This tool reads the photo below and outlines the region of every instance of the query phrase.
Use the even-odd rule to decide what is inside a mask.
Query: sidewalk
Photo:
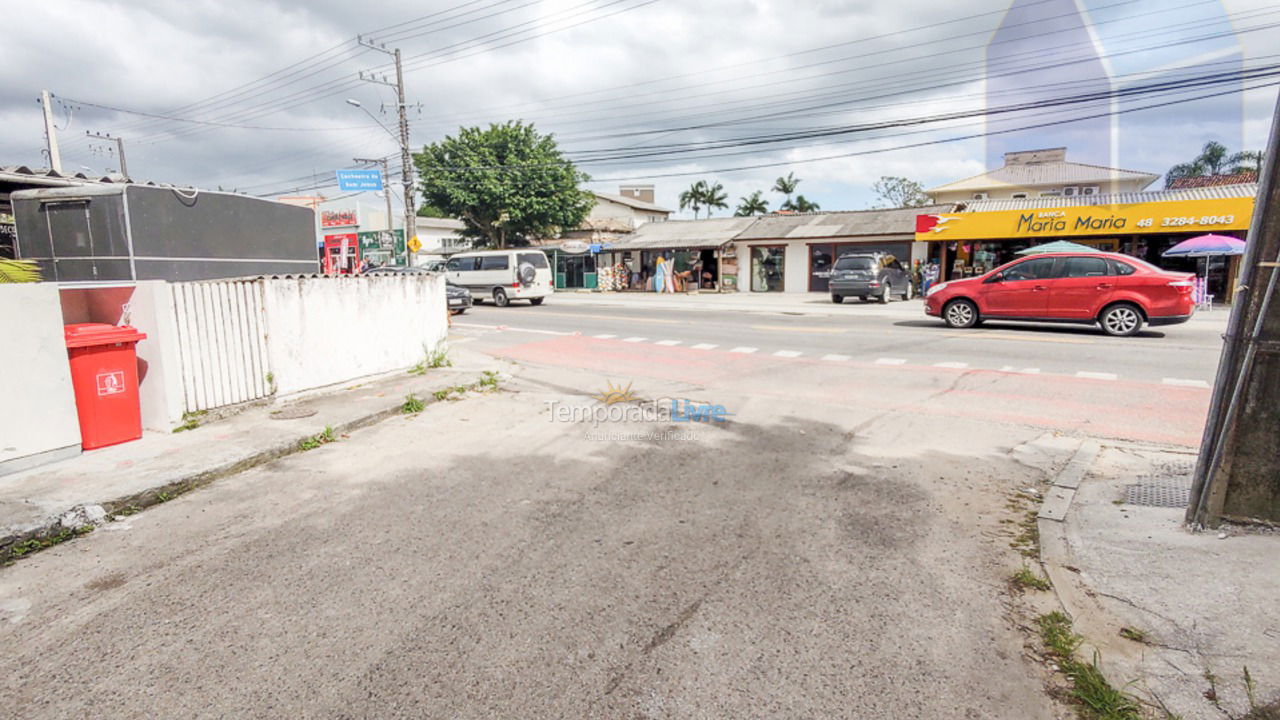
[[[1184,720],[1246,716],[1252,708],[1280,701],[1280,565],[1280,533],[1237,529],[1192,534],[1181,525],[1195,457],[1194,453],[1104,443],[1066,504],[1065,521],[1039,520],[1043,560],[1057,593],[1080,634],[1099,651],[1103,668],[1112,684]],[[1246,667],[1253,689],[1246,682]]]
[[[918,297],[906,302],[897,299],[885,305],[872,302],[864,303],[851,298],[838,305],[831,302],[829,294],[824,292],[808,293],[752,293],[748,292],[726,293],[702,292],[696,294],[639,292],[579,292],[562,289],[548,299],[548,303],[642,308],[684,311],[732,311],[832,316],[837,315],[866,315],[892,317],[924,317],[923,303]]]
[[[251,407],[229,417],[187,431],[172,433],[147,432],[137,441],[86,452],[77,457],[0,478],[0,562],[8,558],[19,543],[32,538],[49,538],[100,522],[110,514],[133,512],[204,484],[300,450],[300,442],[331,428],[335,436],[401,413],[406,396],[413,393],[426,404],[434,401],[433,392],[450,387],[475,384],[486,371],[501,371],[507,366],[488,356],[451,348],[452,367],[429,369],[419,376],[403,372],[370,380],[357,380],[333,391]]]

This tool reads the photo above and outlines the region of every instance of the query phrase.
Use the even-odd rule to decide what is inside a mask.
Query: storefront
[[[937,265],[942,280],[980,275],[1019,257],[1018,252],[1049,241],[1066,240],[1107,251],[1129,254],[1166,269],[1193,272],[1208,280],[1208,293],[1220,299],[1230,298],[1238,262],[1223,258],[1199,259],[1164,259],[1161,253],[1183,240],[1208,233],[1244,238],[1251,221],[1257,185],[1230,186],[1078,198],[984,201],[974,202],[961,212],[922,214],[917,217],[916,240],[927,243],[927,262]]]

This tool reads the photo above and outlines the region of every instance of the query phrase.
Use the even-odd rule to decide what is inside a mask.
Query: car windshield
[[[863,256],[859,257],[847,256],[838,259],[834,266],[834,270],[869,270],[874,268],[874,262],[872,258]]]

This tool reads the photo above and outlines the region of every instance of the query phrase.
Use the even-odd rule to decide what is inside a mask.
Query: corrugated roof
[[[1006,165],[997,169],[930,189],[926,193],[977,190],[1006,186],[1023,187],[1045,185],[1080,184],[1100,184],[1118,181],[1146,180],[1147,184],[1155,181],[1159,174],[1064,161]]]
[[[24,165],[0,166],[0,182],[35,185],[58,186],[78,185],[88,183],[119,183],[130,182],[124,176],[117,174],[93,176],[82,173],[59,173],[53,169],[38,168],[34,169]]]
[[[949,203],[918,207],[856,211],[824,212],[785,215],[781,214],[766,215],[756,218],[756,222],[739,234],[734,240],[825,238],[876,235],[914,235],[917,215],[952,211],[954,205]]]
[[[963,203],[965,212],[981,212],[1007,210],[1021,210],[1056,207],[1072,207],[1108,205],[1246,197],[1257,197],[1258,183],[1246,183],[1237,185],[1152,191],[1065,197],[1046,197],[1022,199],[986,200]]]
[[[681,248],[699,249],[719,247],[735,239],[738,234],[752,225],[757,219],[752,217],[731,217],[697,220],[674,220],[647,223],[639,227],[634,233],[611,244],[609,250],[631,250]]]
[[[661,207],[655,204],[643,201],[636,198],[608,193],[592,191],[595,196],[609,201],[642,210],[646,210],[671,214],[672,210]]]
[[[1195,177],[1184,177],[1174,179],[1170,185],[1169,189],[1183,189],[1232,185],[1255,183],[1258,181],[1258,171],[1246,171],[1238,173],[1223,175],[1214,175]]]

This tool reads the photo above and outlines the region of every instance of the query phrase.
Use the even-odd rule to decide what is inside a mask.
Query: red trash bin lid
[[[67,348],[96,346],[127,342],[136,342],[146,338],[145,334],[130,326],[117,326],[105,323],[79,323],[64,326],[64,334]]]

